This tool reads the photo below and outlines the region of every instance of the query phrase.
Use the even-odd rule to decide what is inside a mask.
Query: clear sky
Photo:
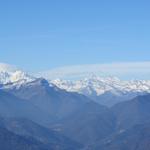
[[[25,69],[38,71],[39,70],[45,70],[58,67],[72,65],[95,64],[118,62],[129,62],[150,61],[150,0],[80,0],[7,0],[0,0],[0,62],[13,64]]]

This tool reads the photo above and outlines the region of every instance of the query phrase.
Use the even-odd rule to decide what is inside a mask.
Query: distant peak
[[[3,63],[0,63],[0,84],[5,84],[17,82],[23,80],[27,82],[33,80],[34,78],[25,72],[20,69],[19,69],[16,67],[15,66]]]
[[[43,78],[38,78],[34,81],[40,84],[43,84],[46,85],[44,84],[48,85],[49,84],[47,80]]]
[[[49,86],[49,83],[46,79],[42,78],[38,78],[30,82],[29,83],[29,84],[33,84],[42,86],[47,87]]]
[[[68,90],[66,91],[76,92],[87,95],[95,95],[95,92],[97,96],[104,94],[106,92],[110,92],[116,95],[118,95],[131,92],[137,93],[141,92],[140,93],[146,92],[150,93],[150,81],[146,81],[142,80],[143,81],[136,80],[130,81],[120,80],[119,78],[111,76],[102,77],[102,76],[93,75],[90,77],[78,80],[73,81],[61,80],[52,80],[51,82],[60,88],[63,89]]]

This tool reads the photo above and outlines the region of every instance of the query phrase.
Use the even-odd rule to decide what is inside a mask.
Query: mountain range
[[[50,80],[42,78],[37,78],[30,75],[10,66],[3,66],[0,70],[0,78],[1,83],[0,90],[0,148],[4,150],[21,150],[19,149],[28,150],[100,150],[149,150],[150,130],[149,126],[150,124],[150,104],[149,81],[122,81],[116,78],[110,78],[94,77],[78,81]],[[17,76],[14,81],[12,77],[17,72],[22,75]],[[9,75],[3,76],[4,72]]]
[[[85,95],[86,96],[98,103],[106,106],[110,107],[119,102],[128,100],[133,98],[139,95],[143,95],[149,93],[150,93],[150,80],[129,80],[127,81],[118,79],[117,77],[102,77],[94,75],[93,75],[88,78],[83,79],[75,81],[59,79],[52,80],[48,77],[47,80],[51,86],[56,86],[61,89],[65,90],[69,92],[74,92]],[[1,63],[0,66],[0,85],[4,87],[1,88],[14,88],[14,86],[19,88],[22,84],[27,83],[36,79],[37,79],[37,77],[29,74],[21,70],[16,67],[6,64]]]
[[[65,89],[68,91],[73,92],[77,92],[85,95],[89,97],[94,100],[100,104],[108,106],[111,106],[121,101],[123,101],[131,99],[139,95],[144,95],[142,94],[150,93],[150,81],[142,80],[138,80],[124,81],[119,79],[115,77],[101,77],[93,75],[93,76],[90,77],[85,79],[82,79],[78,81],[69,81],[57,79],[56,80],[52,80],[51,82],[60,88]]]

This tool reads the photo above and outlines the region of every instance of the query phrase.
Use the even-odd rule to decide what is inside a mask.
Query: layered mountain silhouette
[[[85,96],[81,95],[77,93],[72,92],[68,92],[64,90],[60,89],[54,85],[49,85],[48,81],[42,78],[40,78],[31,82],[24,84],[18,88],[16,88],[6,89],[6,91],[14,95],[19,98],[24,99],[30,104],[35,106],[43,112],[45,112],[50,116],[56,119],[60,119],[66,117],[67,117],[72,114],[75,113],[82,107],[91,100]]]
[[[66,118],[56,124],[55,123],[55,128],[61,129],[62,133],[67,136],[75,140],[76,141],[86,145],[87,143],[89,144],[94,142],[95,140],[104,138],[113,132],[115,128],[115,119],[112,113],[110,113],[108,109],[105,107],[95,103],[91,102],[89,102],[80,109],[79,109],[77,113],[73,114],[68,118]]]
[[[136,125],[131,128],[124,131],[123,130],[112,135],[102,140],[97,142],[91,146],[90,146],[84,149],[89,150],[123,150],[149,150],[150,146],[150,124],[139,124],[141,125]]]
[[[11,146],[13,150],[17,149],[46,150],[100,150],[136,150],[148,150],[149,143],[150,105],[150,95],[137,96],[136,98],[123,102],[121,102],[109,108],[99,104],[90,99],[90,98],[75,92],[71,92],[61,89],[42,78],[40,78],[29,82],[20,84],[8,83],[5,88],[1,88],[0,93],[0,139],[1,137],[0,145],[4,150],[10,149]]]
[[[108,149],[115,150],[148,150],[150,146],[150,141],[149,143],[150,137],[150,95],[145,95],[143,96],[139,96],[133,99],[126,102],[122,102],[113,106],[110,110],[114,115],[116,119],[115,130],[113,133],[106,137],[101,140],[102,139],[97,140],[92,146],[88,146],[84,149],[91,150],[89,149],[100,150],[110,150]]]
[[[28,136],[28,138],[24,136],[24,137],[17,135],[12,132],[11,132],[4,128],[0,127],[0,148],[3,150],[21,150],[19,149],[24,150],[48,150],[43,144],[37,141],[32,138],[29,138]]]
[[[42,111],[37,107],[34,105],[23,99],[21,99],[9,93],[2,90],[0,90],[0,114],[1,116],[12,117],[18,117],[27,118],[32,120],[36,122],[40,122],[41,124],[45,124],[49,122],[50,120],[48,114],[43,111]]]
[[[139,96],[133,99],[126,102],[124,102],[117,104],[111,108],[111,110],[114,114],[116,117],[117,129],[123,130],[132,127],[137,124],[146,123],[150,122],[150,94],[142,96]]]
[[[49,150],[53,149],[68,150],[72,149],[75,150],[81,148],[81,144],[78,143],[64,136],[58,132],[51,130],[40,125],[30,120],[21,118],[2,118],[2,116],[0,120],[1,128],[6,130],[14,134],[19,137],[25,137],[26,140],[29,139],[32,141],[36,143],[35,144],[39,145],[39,148],[44,149],[42,148]],[[9,136],[8,139],[9,141]],[[32,143],[31,144],[32,147]],[[30,143],[29,144],[30,146]]]

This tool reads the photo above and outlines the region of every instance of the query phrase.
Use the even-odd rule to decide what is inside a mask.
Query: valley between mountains
[[[53,80],[42,78],[37,78],[9,65],[1,64],[0,67],[0,149],[5,150],[75,150],[149,150],[150,144],[150,81],[142,80],[123,81],[117,78],[111,77],[102,77],[92,76],[92,77],[77,81],[69,81],[57,79]]]

